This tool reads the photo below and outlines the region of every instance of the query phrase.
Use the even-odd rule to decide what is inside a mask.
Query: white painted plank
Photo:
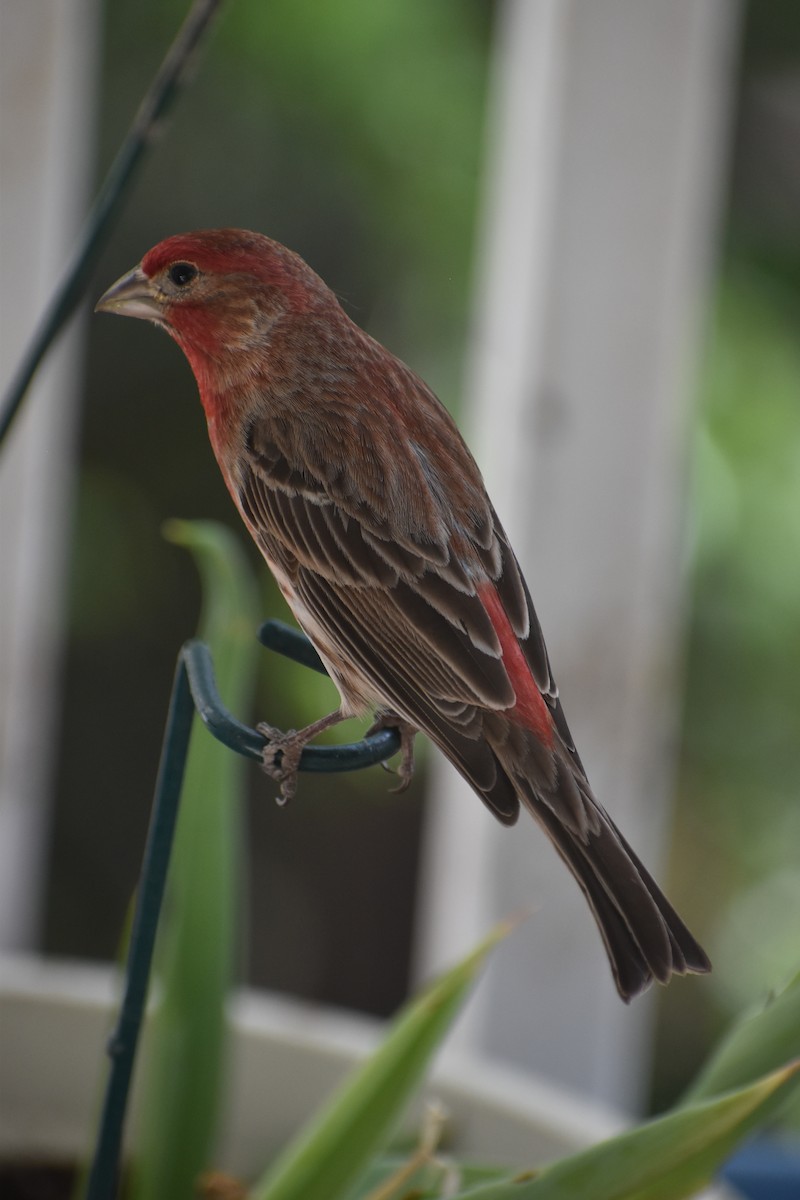
[[[472,442],[537,604],[570,724],[596,792],[657,876],[663,875],[663,839],[670,795],[684,596],[680,543],[691,388],[712,254],[728,114],[737,6],[717,0],[506,0],[498,42],[482,255],[478,276],[470,403]],[[577,887],[530,820],[510,832],[497,827],[462,782],[438,764],[421,888],[420,968],[427,972],[476,940],[497,917],[530,905],[539,911],[497,956],[462,1040],[622,1107],[637,1107],[646,1075],[651,1011],[647,998],[627,1008],[616,997],[599,938]]]
[[[0,454],[0,947],[27,947],[35,941],[38,923],[61,634],[64,571],[68,533],[78,375],[78,334],[63,340],[42,371]],[[0,8],[0,261],[4,262],[0,290],[0,381],[4,387],[63,268],[85,209],[93,124],[90,115],[94,73],[97,12],[95,0],[13,0]]]

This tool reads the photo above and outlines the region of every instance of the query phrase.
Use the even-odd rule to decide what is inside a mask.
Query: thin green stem
[[[110,234],[144,156],[163,129],[163,119],[187,79],[190,67],[222,4],[222,0],[195,0],[151,85],[143,99],[129,131],[108,173],[86,222],[71,260],[42,317],[15,373],[0,406],[0,445],[5,436],[44,356],[74,311],[85,290],[92,270]]]

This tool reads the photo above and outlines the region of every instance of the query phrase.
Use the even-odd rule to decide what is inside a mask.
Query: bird
[[[450,413],[418,375],[351,320],[335,294],[298,254],[260,233],[217,228],[173,235],[160,242],[102,295],[95,310],[149,320],[167,332],[181,348],[195,376],[212,447],[229,492],[301,628],[317,650],[340,694],[340,707],[301,730],[280,734],[265,724],[264,768],[281,782],[284,800],[293,794],[301,750],[317,733],[351,716],[374,716],[374,728],[395,728],[401,736],[401,787],[411,778],[415,732],[427,734],[502,825],[512,826],[524,808],[544,831],[580,887],[598,925],[619,995],[626,1003],[656,980],[665,985],[673,975],[708,972],[709,959],[595,796],[568,727],[530,591],[476,464]]]

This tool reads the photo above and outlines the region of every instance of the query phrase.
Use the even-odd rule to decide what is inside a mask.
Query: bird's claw
[[[302,729],[283,731],[264,723],[258,724],[256,728],[267,740],[262,752],[262,767],[269,776],[280,783],[280,794],[277,802],[282,806],[293,798],[297,789],[297,776],[303,751],[307,743],[323,731],[340,722],[342,718],[341,711],[337,709]]]
[[[264,723],[259,723],[256,728],[267,740],[262,752],[261,765],[265,773],[280,784],[280,792],[276,802],[282,806],[292,800],[297,790],[297,778],[300,759],[305,743],[303,731],[291,730],[284,731]]]
[[[401,757],[399,766],[395,768],[385,762],[381,763],[382,768],[386,771],[397,775],[399,781],[397,786],[389,790],[393,794],[399,794],[407,790],[412,780],[415,765],[414,750],[414,740],[417,732],[416,728],[394,714],[388,713],[379,716],[367,732],[366,737],[386,729],[395,730],[399,735],[401,740],[400,753]]]
[[[298,772],[301,758],[305,745],[318,733],[341,719],[338,710],[303,729],[284,731],[263,722],[256,726],[257,730],[266,740],[262,752],[261,763],[264,772],[281,785],[278,802],[282,807],[296,795]],[[401,793],[408,788],[414,774],[414,740],[417,730],[411,725],[391,712],[379,715],[365,736],[387,729],[396,730],[400,737],[400,764],[396,769],[380,764],[386,769],[397,775],[399,781],[397,787],[390,790],[394,793]]]

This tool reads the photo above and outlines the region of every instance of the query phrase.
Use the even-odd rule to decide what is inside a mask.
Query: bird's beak
[[[102,296],[95,306],[95,312],[106,312],[164,323],[163,309],[159,296],[152,282],[144,273],[141,268],[137,266],[114,283]]]

